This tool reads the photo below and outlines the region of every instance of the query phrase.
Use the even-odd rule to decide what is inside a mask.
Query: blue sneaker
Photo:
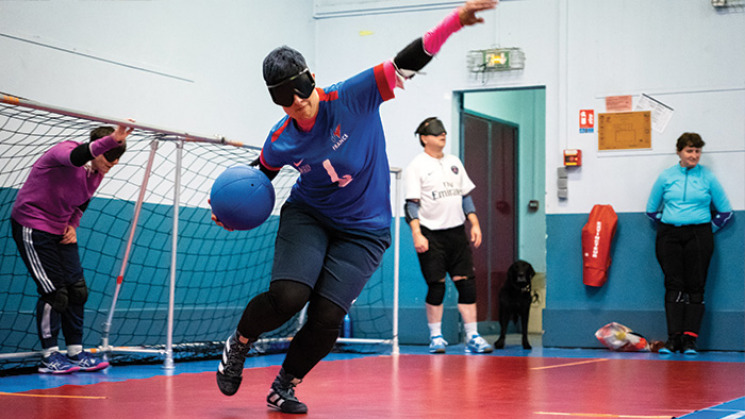
[[[53,374],[69,374],[80,370],[80,367],[71,363],[67,357],[58,352],[54,352],[47,357],[42,357],[41,364],[38,368],[38,373]]]
[[[686,355],[697,355],[696,338],[689,335],[684,335],[682,338],[681,352],[682,352]]]
[[[431,338],[429,346],[429,353],[445,353],[448,342],[444,339],[442,335],[438,335]]]
[[[108,361],[100,359],[94,356],[90,352],[83,351],[78,354],[74,356],[67,356],[68,360],[74,365],[78,367],[80,371],[89,372],[97,371],[102,370],[109,367],[110,363]]]
[[[493,347],[484,339],[479,335],[477,334],[472,336],[470,340],[466,343],[465,351],[471,353],[489,353],[493,351]]]

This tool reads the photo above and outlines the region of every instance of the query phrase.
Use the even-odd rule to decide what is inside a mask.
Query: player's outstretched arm
[[[416,39],[408,45],[395,56],[393,62],[397,75],[404,80],[412,77],[430,62],[433,56],[437,54],[444,43],[451,35],[459,30],[464,26],[469,26],[484,22],[483,17],[477,16],[477,12],[494,9],[499,2],[495,0],[471,0],[452,12],[441,21],[436,27],[429,31],[422,37]],[[397,81],[396,85],[400,85],[402,81]]]
[[[487,0],[473,0],[467,2],[461,7],[458,10],[459,19],[462,26],[468,26],[484,22],[483,17],[476,16],[476,13],[481,11],[495,8],[499,1]]]

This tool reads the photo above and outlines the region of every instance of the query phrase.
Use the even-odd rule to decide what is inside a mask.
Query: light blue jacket
[[[714,231],[724,226],[733,216],[731,205],[721,185],[712,172],[699,164],[689,169],[677,164],[662,172],[654,184],[647,204],[646,213],[652,220],[677,226],[701,224],[711,222]],[[712,205],[716,215],[712,218]]]

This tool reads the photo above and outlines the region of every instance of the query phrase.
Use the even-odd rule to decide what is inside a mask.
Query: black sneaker
[[[307,413],[307,406],[298,400],[295,396],[295,386],[299,383],[293,383],[294,377],[284,372],[282,368],[274,381],[267,397],[267,402],[268,406],[279,410],[284,413],[301,414]]]
[[[242,379],[242,373],[244,368],[245,358],[250,349],[250,343],[242,344],[238,339],[238,333],[237,331],[227,339],[225,345],[218,371],[216,375],[218,387],[223,394],[230,396],[234,395],[239,389]]]
[[[668,339],[663,347],[659,350],[659,354],[671,354],[676,352],[680,350],[681,346],[681,338],[679,334],[674,335],[670,335]]]
[[[682,338],[681,351],[686,355],[697,355],[696,338],[692,336],[688,335],[684,335]]]

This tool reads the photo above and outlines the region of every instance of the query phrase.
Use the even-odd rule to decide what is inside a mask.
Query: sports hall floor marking
[[[5,392],[0,392],[0,396],[30,397],[35,398],[52,398],[75,399],[92,399],[96,400],[107,399],[107,397],[103,396],[83,396],[61,395],[56,395],[34,394],[11,393]]]
[[[546,369],[559,368],[573,366],[586,364],[593,363],[608,361],[608,358],[598,358],[596,359],[588,360],[584,361],[562,364],[547,366],[529,368],[532,370],[542,370]]]
[[[543,412],[539,411],[534,413],[538,415],[566,416],[577,417],[588,417],[615,418],[643,419],[670,419],[670,415],[625,415],[593,413],[574,413],[552,412]]]

